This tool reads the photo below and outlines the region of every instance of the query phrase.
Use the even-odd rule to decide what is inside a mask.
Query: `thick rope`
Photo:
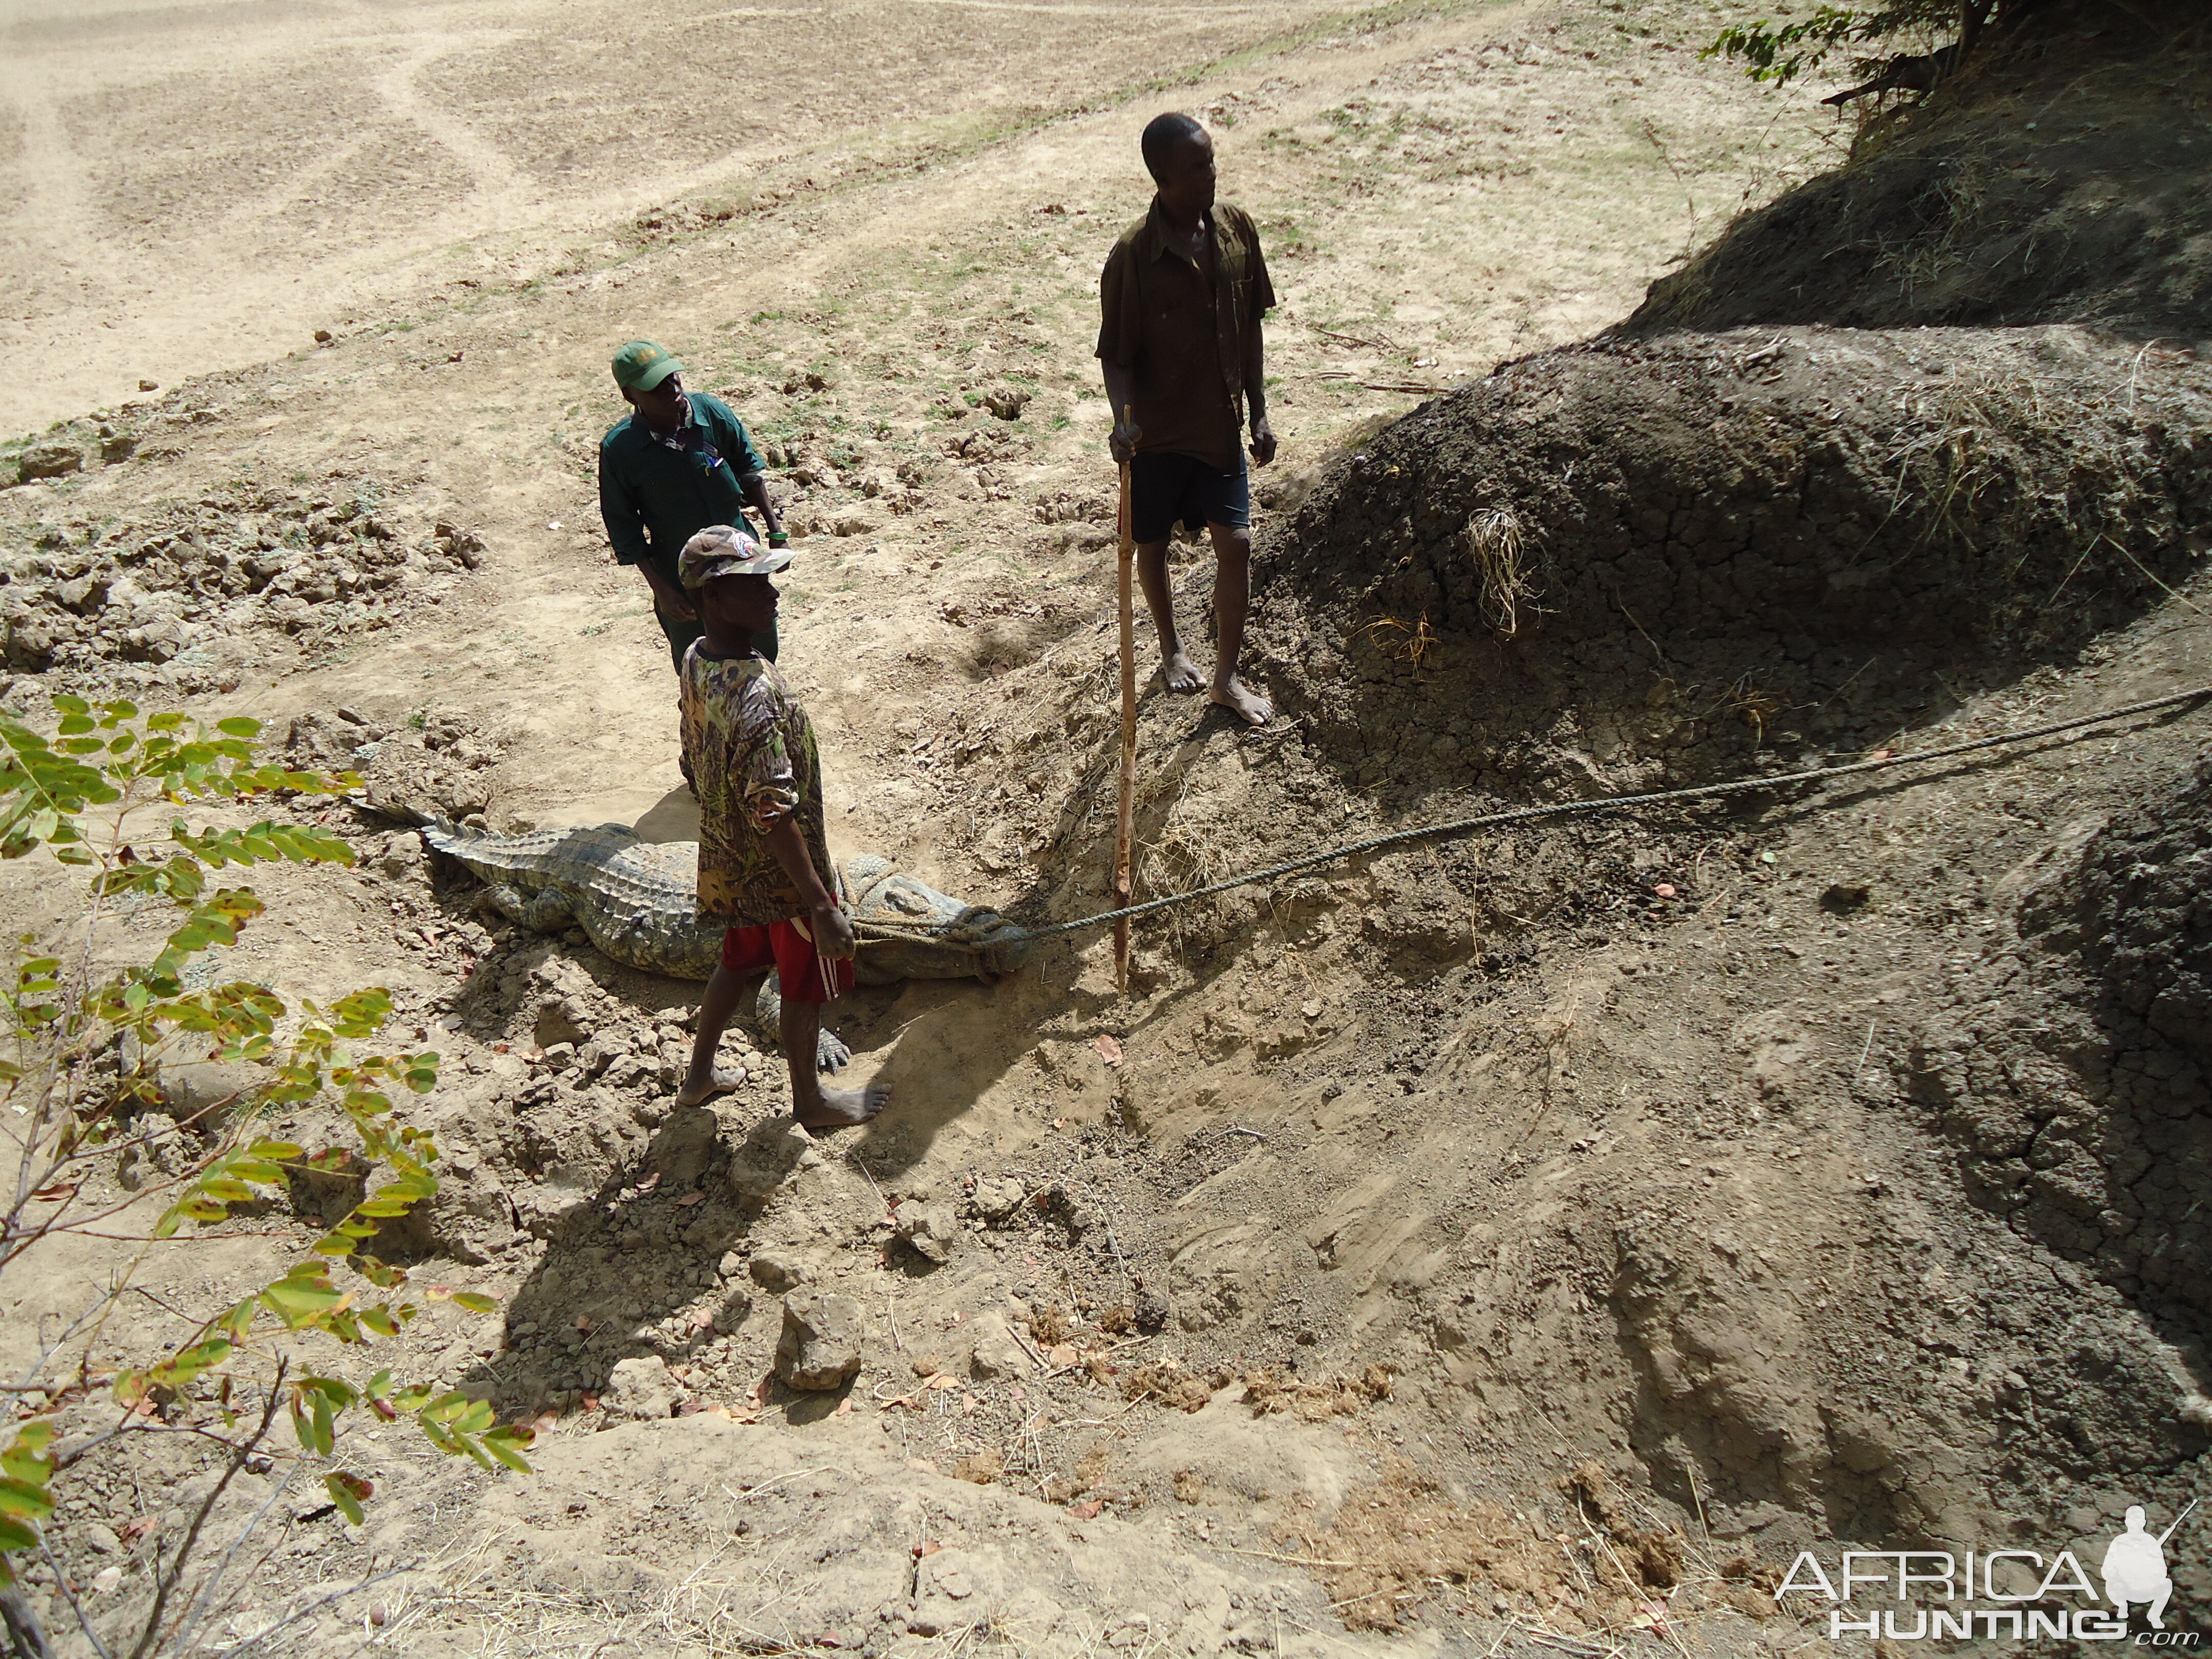
[[[2212,697],[2211,685],[2126,705],[2119,708],[1908,753],[1799,771],[1656,792],[1594,798],[1500,811],[1470,817],[1385,833],[1179,893],[1054,925],[997,935],[988,942],[996,945],[1060,936],[1189,903],[1250,884],[1274,880],[1382,848],[1552,817],[1595,815],[1636,808],[1782,788],[1792,785],[1890,769],[2078,730]],[[860,927],[890,938],[956,939],[963,930],[975,938],[972,925],[869,921]]]

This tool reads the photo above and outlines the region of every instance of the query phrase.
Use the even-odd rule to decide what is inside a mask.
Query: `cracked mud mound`
[[[1981,963],[1959,984],[1959,1007],[1929,1023],[1915,1060],[1916,1085],[1961,1146],[1969,1191],[2016,1230],[2094,1271],[2148,1312],[2170,1340],[2200,1345],[2212,1330],[2212,1097],[2205,1068],[2212,1064],[2212,760],[2201,759],[2185,787],[2152,791],[2137,808],[2048,859],[2056,868],[2025,900],[2019,945]]]
[[[1864,111],[1852,161],[1746,216],[1682,270],[1656,282],[1628,331],[1822,321],[1862,327],[2079,322],[2108,325],[2136,336],[2212,337],[2212,132],[2203,113],[2212,76],[2212,40],[2200,8],[2082,4],[2051,9],[2011,37],[1994,36],[1964,76],[1919,106]]]
[[[1292,613],[1262,624],[1261,646],[1284,703],[1367,781],[1418,772],[1446,784],[1486,782],[1541,764],[1578,791],[1739,770],[1762,747],[1840,738],[1911,714],[1950,675],[1984,684],[2068,653],[2141,612],[2191,569],[2212,532],[2212,376],[2183,362],[2146,371],[2133,353],[2068,329],[1893,333],[1809,329],[1599,342],[1528,358],[1413,413],[1337,464],[1300,507],[1271,555]]]

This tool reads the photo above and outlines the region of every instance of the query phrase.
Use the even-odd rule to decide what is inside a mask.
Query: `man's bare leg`
[[[1249,600],[1251,539],[1249,530],[1208,523],[1217,559],[1214,604],[1218,631],[1217,664],[1210,693],[1211,702],[1228,708],[1253,726],[1267,725],[1273,712],[1270,701],[1245,685],[1237,673]]]
[[[1184,650],[1176,626],[1167,562],[1168,541],[1164,540],[1137,546],[1136,554],[1139,579],[1160,641],[1164,679],[1170,691],[1187,694],[1200,690],[1205,681]]]
[[[738,1006],[746,978],[718,963],[710,977],[699,1010],[694,1048],[689,1072],[677,1096],[677,1104],[684,1107],[696,1107],[714,1096],[735,1091],[742,1082],[740,1074],[716,1069],[714,1063],[720,1038]]]
[[[799,1123],[811,1128],[843,1127],[866,1122],[889,1103],[890,1091],[887,1086],[875,1083],[860,1090],[824,1090],[821,1085],[815,1060],[822,1006],[787,996],[782,1000],[781,1033],[790,1071],[795,1116]]]

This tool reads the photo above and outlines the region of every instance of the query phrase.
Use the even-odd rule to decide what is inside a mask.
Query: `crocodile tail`
[[[392,819],[418,828],[446,822],[434,815],[400,802],[356,797],[351,803],[360,809],[374,816]]]
[[[453,854],[460,844],[477,838],[477,833],[455,825],[447,819],[434,814],[416,813],[418,832],[425,848],[438,852]]]

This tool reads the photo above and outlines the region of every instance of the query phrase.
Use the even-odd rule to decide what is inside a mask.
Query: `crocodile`
[[[649,842],[620,823],[501,836],[433,820],[418,830],[425,847],[462,865],[486,883],[478,903],[536,931],[553,933],[578,926],[604,955],[640,970],[692,981],[708,978],[719,958],[724,926],[699,917],[696,907],[696,842]],[[896,869],[889,860],[864,853],[850,858],[838,873],[838,891],[861,936],[855,976],[861,984],[889,984],[912,978],[994,977],[1019,969],[1031,943],[1024,930],[988,908],[965,904]],[[764,1033],[777,1031],[781,1010],[775,975],[769,973],[757,993],[755,1014]],[[851,1057],[845,1043],[824,1029],[817,1058],[823,1070],[839,1070]]]

